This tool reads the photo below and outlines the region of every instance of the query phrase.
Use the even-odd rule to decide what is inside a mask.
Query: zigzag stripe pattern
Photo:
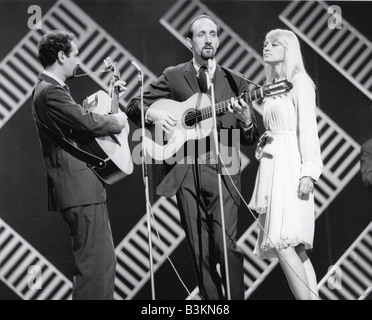
[[[0,97],[0,129],[29,98],[41,67],[36,57],[37,53],[37,43],[45,32],[56,29],[66,30],[74,33],[80,48],[81,69],[87,73],[96,72],[104,68],[103,59],[110,55],[113,61],[118,62],[118,69],[121,73],[121,77],[127,82],[128,91],[125,97],[121,102],[124,106],[137,92],[138,83],[136,70],[131,65],[131,61],[135,61],[140,64],[136,59],[77,6],[71,1],[60,0],[46,13],[43,19],[43,29],[33,30],[10,52],[0,64],[0,80],[2,84],[2,93]],[[111,73],[102,73],[100,74],[91,74],[90,77],[98,83],[107,92]],[[144,85],[148,85],[155,77],[147,68],[143,66]]]
[[[53,265],[49,262],[33,247],[7,224],[0,218],[0,279],[21,298],[24,300],[71,300],[72,283]],[[32,274],[27,273],[31,266],[36,266],[40,268],[41,272],[41,289],[35,289],[30,285],[32,282]]]
[[[185,0],[178,0],[159,21],[165,28],[187,47],[186,36],[189,21],[194,17],[201,14],[207,14],[219,22],[220,29],[219,42],[220,40],[219,50],[217,51],[216,58],[220,64],[226,67],[240,72],[256,83],[263,83],[263,78],[264,64],[261,58],[254,49],[251,48],[245,41],[214,14],[211,10],[199,1],[195,0],[183,1]]]
[[[328,272],[320,282],[318,286],[320,295],[322,299],[335,300],[362,300],[366,299],[372,291],[372,221],[337,262],[335,265],[330,268]]]
[[[342,17],[342,29],[332,29],[328,27],[328,21],[331,17],[327,10],[329,6],[327,3],[319,1],[308,1],[304,2],[294,1],[281,13],[279,17],[283,22],[295,32],[317,52],[350,81],[362,92],[372,100],[372,43]]]
[[[137,224],[116,248],[116,254],[118,259],[116,284],[115,299],[119,300],[124,299],[128,300],[132,299],[150,278],[148,240],[147,217],[145,214]],[[184,240],[185,236],[181,225],[179,221],[179,212],[177,208],[176,199],[160,198],[152,208],[152,212],[156,218],[156,225],[152,221],[151,236],[153,246],[152,250],[153,254],[154,272],[156,272],[166,259],[165,253],[168,255]],[[157,231],[159,232],[160,240],[157,235]]]
[[[148,240],[147,217],[145,214],[142,218],[116,248],[116,253],[118,260],[116,284],[115,299],[119,300],[124,299],[128,300],[132,299],[147,282],[150,278]],[[161,197],[152,207],[152,212],[155,218],[155,222],[152,222],[151,237],[153,244],[153,254],[154,272],[157,271],[171,254],[181,243],[186,237],[180,222],[180,217],[175,196],[171,199]],[[242,155],[241,159],[242,163],[241,170],[244,170],[249,163],[249,159]]]
[[[0,75],[3,87],[7,94],[1,95],[0,120],[0,129],[30,97],[37,75],[41,71],[36,56],[36,45],[45,32],[56,29],[68,30],[74,33],[79,44],[80,50],[81,69],[86,73],[96,72],[104,68],[102,60],[110,55],[112,59],[118,63],[117,68],[121,73],[121,77],[126,80],[128,89],[126,97],[128,101],[137,93],[137,71],[130,65],[132,60],[141,65],[134,57],[100,27],[77,6],[73,2],[66,0],[60,0],[43,17],[43,29],[30,31],[26,37],[14,48],[0,64]],[[97,82],[103,89],[107,90],[111,75],[107,73],[90,74],[91,78]],[[155,77],[146,67],[141,66],[144,76],[144,85],[148,85]],[[18,291],[19,286],[9,286],[19,295],[23,297],[22,292]],[[131,263],[119,260],[122,256],[118,248],[118,262],[124,264]],[[117,277],[117,288],[121,287],[121,277]],[[168,200],[164,199],[158,203],[168,205]],[[135,255],[140,254],[139,250]],[[6,277],[1,279],[6,281]]]
[[[144,87],[156,78],[147,68],[143,66],[125,49],[99,26],[77,6],[70,0],[59,0],[45,15],[43,21],[43,29],[31,31],[7,56],[0,65],[0,75],[5,75],[7,88],[13,89],[12,77],[17,77],[17,82],[20,90],[16,91],[18,104],[11,101],[5,96],[10,105],[13,105],[12,112],[7,114],[7,117],[0,118],[1,126],[20,108],[29,97],[36,79],[36,74],[41,71],[36,56],[36,46],[42,35],[49,30],[57,29],[68,30],[74,33],[79,44],[79,55],[81,62],[80,68],[91,77],[102,89],[107,90],[111,75],[107,73],[96,74],[92,73],[102,70],[104,66],[101,61],[108,56],[118,63],[117,67],[121,74],[121,78],[126,79],[128,90],[125,100],[129,101],[137,92],[137,74],[130,61],[134,61],[140,66],[144,74]],[[147,222],[144,216],[133,229],[116,248],[118,262],[115,299],[130,299],[139,291],[149,278],[149,272],[146,264],[148,252],[144,240],[147,236]],[[167,258],[161,248],[163,244],[164,251],[169,254],[184,240],[183,230],[179,226],[179,214],[173,199],[160,198],[153,207],[153,212],[156,217],[160,238],[165,241],[160,243],[154,230],[152,235],[154,246],[155,272]],[[243,154],[242,161],[243,166],[248,165],[249,161]],[[18,68],[21,60],[22,65]]]
[[[36,57],[36,44],[45,31],[58,28],[73,31],[77,37],[80,46],[81,68],[88,73],[100,70],[103,66],[101,62],[108,54],[117,62],[123,78],[127,81],[129,90],[126,101],[136,94],[136,71],[131,72],[130,61],[135,61],[139,64],[134,57],[113,39],[76,5],[68,0],[59,0],[44,17],[43,22],[44,29],[32,31],[16,46],[0,64],[0,81],[2,85],[2,93],[0,97],[0,129],[29,98],[36,79],[36,74],[40,71]],[[358,171],[357,159],[359,146],[318,109],[318,121],[322,143],[327,149],[327,163],[325,173],[317,188],[317,213],[322,212]],[[146,221],[144,217],[116,249],[119,265],[116,282],[116,299],[131,299],[149,278],[146,268],[146,253],[144,241],[147,233]],[[260,57],[240,38],[223,23],[224,35],[221,39],[220,55],[218,59],[225,65],[243,73],[256,82],[261,82],[263,74],[263,63]],[[173,241],[174,245],[166,246],[166,252],[171,253],[184,238],[180,229],[174,200],[162,198],[154,206],[154,211],[164,225],[160,230],[161,236],[166,242]],[[184,39],[186,24],[182,24],[183,12],[194,15],[195,3],[199,11],[211,14],[210,10],[198,1],[178,1],[161,21],[179,39]],[[251,258],[251,248],[246,250],[245,269],[250,270],[254,264],[258,272],[252,275],[247,271],[245,279],[247,289],[246,298],[251,294],[253,288],[261,282],[274,266]],[[257,226],[253,224],[238,242],[243,248],[245,241],[247,249],[255,241]],[[51,283],[58,284],[47,294],[28,294],[25,298],[37,299],[39,297],[56,298],[49,293],[61,286],[57,282],[61,280],[57,271]],[[165,260],[160,243],[154,238],[156,266],[157,270]],[[106,74],[96,75],[91,76],[103,89],[107,90],[110,76]],[[13,286],[8,278],[13,276],[8,271],[7,278],[1,272],[1,279],[20,296],[24,298],[20,285]],[[180,33],[166,21],[174,18],[171,13],[183,8],[181,14],[175,17],[183,29]],[[6,258],[9,270],[15,266],[10,263],[17,260],[19,254],[12,256],[13,249]],[[155,78],[144,66],[145,87]],[[23,274],[27,263],[21,263],[22,269]],[[21,248],[28,243],[24,241],[18,246]],[[194,5],[189,7],[188,2]],[[242,45],[245,50],[239,49]],[[246,156],[244,161],[249,162]],[[49,270],[43,266],[43,270]]]
[[[323,112],[318,107],[316,112],[324,166],[323,174],[316,188],[315,198],[316,212],[317,218],[321,215],[329,204],[333,201],[359,170],[359,154],[360,146]],[[188,21],[197,14],[207,14],[215,19],[221,27],[221,36],[222,42],[219,48],[222,60],[221,64],[227,63],[226,67],[233,67],[235,71],[240,72],[249,78],[259,81],[263,79],[264,63],[261,57],[242,39],[207,7],[197,0],[179,0],[164,16],[161,20],[162,24],[178,39],[186,46],[184,36],[187,31]],[[237,242],[243,251],[245,256],[244,264],[245,274],[244,280],[246,289],[245,298],[247,299],[277,264],[276,262],[261,261],[252,254],[258,234],[258,226],[255,221]],[[247,68],[242,52],[248,55],[251,66],[260,66],[256,68]],[[198,299],[198,289],[196,288],[188,299]],[[261,109],[255,105],[257,111],[262,113]]]
[[[80,48],[81,69],[87,73],[95,72],[104,68],[103,59],[110,55],[112,59],[118,63],[117,67],[121,74],[122,78],[126,79],[128,90],[126,97],[128,101],[137,93],[137,71],[130,65],[132,60],[141,65],[134,57],[100,27],[83,11],[70,0],[60,0],[43,16],[43,29],[30,31],[0,64],[0,77],[3,91],[0,98],[0,129],[29,98],[41,67],[36,57],[37,53],[37,43],[45,32],[56,29],[66,30],[74,33]],[[111,74],[107,73],[90,74],[91,78],[97,82],[107,92]],[[144,76],[144,85],[148,85],[155,77],[147,68],[141,66]],[[42,273],[50,273],[46,259],[41,257],[44,266]],[[20,286],[15,286],[9,285],[19,296],[29,298],[19,291]],[[56,279],[51,283],[56,286],[60,284]],[[27,246],[27,242],[23,241],[23,251]],[[58,278],[62,273],[52,273]],[[16,256],[8,261],[15,261]],[[8,283],[6,278],[0,278]],[[21,267],[28,267],[21,263]]]

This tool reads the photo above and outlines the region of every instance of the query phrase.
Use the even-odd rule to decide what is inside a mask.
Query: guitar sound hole
[[[189,111],[191,112],[187,112],[184,119],[184,122],[187,127],[193,127],[198,121],[198,116],[197,112],[193,111]]]

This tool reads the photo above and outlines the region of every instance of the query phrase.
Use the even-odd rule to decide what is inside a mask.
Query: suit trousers
[[[76,270],[74,272],[72,300],[113,300],[116,269],[116,258],[110,224],[106,204],[105,202],[100,204],[96,204],[65,209],[61,211],[63,218],[68,225],[71,233],[72,247]]]
[[[210,164],[195,164],[190,166],[177,195],[178,206],[181,214],[181,222],[185,231],[195,270],[201,298],[205,300],[226,300],[225,290],[226,286],[223,240],[221,221],[220,201],[218,189],[217,166]],[[237,247],[236,244],[238,213],[238,206],[231,196],[223,180],[222,185],[225,220],[228,264],[229,268],[231,297],[234,300],[244,300],[243,266],[243,255]],[[217,272],[219,264],[221,273]]]

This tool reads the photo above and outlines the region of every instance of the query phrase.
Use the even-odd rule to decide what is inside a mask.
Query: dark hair
[[[194,23],[198,20],[205,18],[210,20],[216,25],[217,29],[217,34],[218,36],[220,32],[220,28],[217,23],[216,20],[211,17],[207,15],[200,15],[194,18],[193,18],[189,24],[188,30],[187,33],[187,38],[188,38],[192,39],[193,35],[193,30],[192,28]]]
[[[74,34],[64,31],[57,30],[53,30],[46,33],[41,39],[38,44],[38,58],[40,62],[44,68],[53,64],[58,58],[58,54],[61,50],[66,54],[67,58],[69,56],[72,50],[71,42],[75,40]]]

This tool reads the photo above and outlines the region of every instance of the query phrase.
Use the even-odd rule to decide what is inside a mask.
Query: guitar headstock
[[[105,65],[108,70],[113,72],[114,77],[117,77],[118,80],[120,77],[120,73],[118,69],[117,68],[117,62],[115,62],[109,57],[107,57],[104,61]]]
[[[263,90],[263,96],[265,97],[269,97],[277,95],[284,94],[288,92],[293,88],[293,84],[290,82],[286,80],[282,80],[272,84],[266,85],[262,88]]]

